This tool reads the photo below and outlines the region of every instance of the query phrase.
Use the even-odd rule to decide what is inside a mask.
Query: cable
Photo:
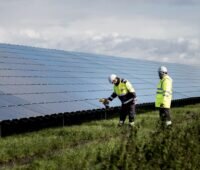
[[[51,101],[47,102],[49,101],[40,102],[28,103],[19,104],[13,105],[15,104],[11,105],[0,106],[0,108],[4,108],[17,107],[26,106],[35,105],[50,104],[62,103],[77,102],[83,102],[90,101],[99,100],[99,98],[93,98],[89,99],[85,99],[73,100],[67,100],[63,101],[65,100],[61,101]]]
[[[64,91],[50,92],[38,92],[24,93],[0,93],[0,95],[30,95],[33,94],[31,95],[35,94],[33,95],[37,94],[35,95],[42,94],[50,94],[65,93],[76,93],[91,92],[99,92],[108,91],[112,91],[112,89],[104,89],[102,90],[84,90],[70,91]]]

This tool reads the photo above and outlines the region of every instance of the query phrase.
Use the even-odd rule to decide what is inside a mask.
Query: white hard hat
[[[164,66],[160,66],[158,70],[158,72],[165,73],[169,72],[168,71],[166,67]]]
[[[112,84],[113,80],[114,80],[118,77],[116,76],[118,75],[112,74],[108,77],[109,82]]]

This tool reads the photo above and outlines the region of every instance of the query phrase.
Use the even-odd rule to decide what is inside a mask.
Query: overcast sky
[[[200,65],[200,0],[0,0],[0,43],[4,43],[17,44],[40,47],[59,49],[74,51],[95,53],[143,59],[151,60]]]

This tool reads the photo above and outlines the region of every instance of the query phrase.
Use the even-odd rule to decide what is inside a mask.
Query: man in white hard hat
[[[172,84],[173,80],[171,78],[168,74],[168,71],[166,67],[164,66],[160,66],[158,70],[158,73],[160,80],[157,86],[157,91],[155,104],[156,108],[160,108],[159,109],[160,120],[168,126],[172,124],[170,113],[171,102],[172,98]]]
[[[136,94],[134,89],[131,83],[127,80],[120,78],[116,75],[115,74],[111,74],[108,78],[109,82],[114,85],[113,88],[114,91],[109,98],[106,99],[105,102],[109,103],[109,101],[111,101],[118,96],[118,97],[121,101],[122,105],[121,109],[120,116],[119,126],[122,126],[124,124],[127,114],[129,117],[129,126],[134,126],[135,112],[135,104]]]

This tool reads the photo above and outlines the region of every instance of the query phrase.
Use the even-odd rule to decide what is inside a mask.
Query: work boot
[[[166,126],[171,126],[172,124],[172,122],[170,121],[166,121]]]
[[[135,123],[133,122],[129,122],[129,125],[130,127],[134,127]]]
[[[119,121],[118,126],[119,127],[123,126],[124,124],[124,122],[123,121]]]

